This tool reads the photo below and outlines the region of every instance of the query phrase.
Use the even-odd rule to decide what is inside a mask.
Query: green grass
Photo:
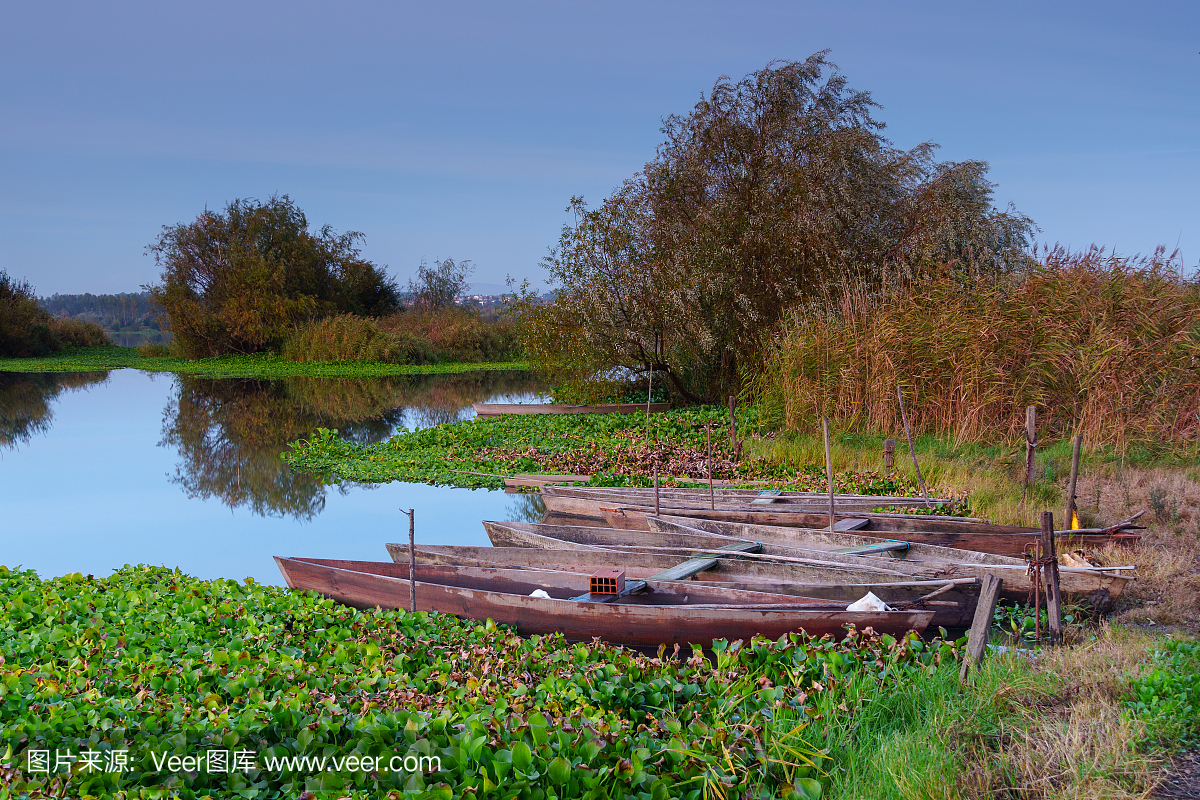
[[[0,797],[43,796],[150,798],[292,798],[307,790],[322,798],[374,797],[617,798],[644,800],[772,797],[789,784],[806,800],[816,800],[829,785],[835,764],[802,741],[814,704],[855,675],[855,686],[903,687],[959,656],[958,643],[853,635],[841,643],[793,635],[774,641],[715,643],[712,651],[656,658],[600,643],[571,645],[558,636],[520,638],[507,628],[436,614],[346,608],[318,595],[227,580],[201,581],[162,567],[127,566],[104,580],[75,574],[44,581],[31,571],[0,571]],[[438,757],[441,771],[366,770],[268,769],[268,759],[293,756],[348,757]],[[127,749],[124,771],[35,772],[31,751],[49,751],[51,771],[62,754],[96,753],[102,762]],[[155,767],[164,755],[203,756],[208,750],[245,752],[254,766],[231,772]]]
[[[273,354],[233,355],[192,360],[170,356],[140,358],[136,348],[115,347],[77,348],[46,358],[0,359],[0,372],[67,372],[130,368],[153,372],[181,373],[210,378],[275,378],[298,377],[335,378],[367,378],[397,375],[454,373],[481,370],[522,370],[528,368],[523,362],[451,363],[420,365],[403,365],[361,361],[329,362],[289,362]]]

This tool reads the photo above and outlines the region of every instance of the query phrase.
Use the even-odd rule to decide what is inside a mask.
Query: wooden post
[[[889,474],[894,470],[895,439],[885,439],[883,452],[885,468]]]
[[[708,481],[710,492],[710,508],[715,511],[715,497],[713,485],[712,466],[711,433],[711,427],[706,425],[706,444],[708,476]]]
[[[1082,436],[1077,433],[1074,438],[1072,459],[1068,490],[1064,527],[1074,530],[1079,528],[1076,504],[1076,496],[1080,457]]]
[[[1036,406],[1028,406],[1026,410],[1025,433],[1027,440],[1027,449],[1025,483],[1025,490],[1027,494],[1034,481],[1035,463],[1035,456],[1037,444],[1036,433]]]
[[[827,418],[822,420],[823,428],[824,442],[827,470],[827,476],[829,499],[829,516],[828,523],[830,532],[834,532],[835,520],[835,501],[831,453],[829,434],[829,423]]]
[[[659,489],[660,485],[659,480],[659,472],[656,466],[654,474],[655,507],[655,517],[659,516],[660,512],[660,493]]]
[[[1062,638],[1062,626],[1059,572],[1055,547],[1053,512],[1046,511],[1041,513],[1041,529],[1042,557],[1045,562],[1043,570],[1047,602],[1049,637],[1056,642],[1060,642]]]
[[[736,396],[730,395],[728,399],[729,403],[730,425],[730,432],[731,448],[734,460],[738,460],[738,447],[735,410],[736,408]]]
[[[647,405],[646,414],[646,439],[647,445],[649,448],[650,440],[650,413],[652,393],[653,373],[653,369],[650,370],[648,385]]]
[[[416,613],[415,578],[415,570],[416,566],[415,555],[415,513],[414,509],[409,509],[406,513],[409,518],[409,537],[410,559],[410,613]]]
[[[1002,579],[992,573],[986,573],[983,578],[980,595],[969,633],[966,655],[960,669],[960,680],[965,679],[971,667],[978,667],[982,660],[988,639],[998,598],[1002,585]]]
[[[899,385],[897,389],[901,415],[910,451],[911,456],[922,493],[927,508],[931,507],[929,500],[929,496],[919,465],[908,420],[903,398],[903,394]]]

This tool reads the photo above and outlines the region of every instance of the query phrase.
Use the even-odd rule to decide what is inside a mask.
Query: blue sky
[[[572,194],[597,202],[652,157],[663,115],[685,112],[724,74],[737,78],[775,59],[800,59],[827,47],[853,87],[873,92],[890,138],[900,147],[935,140],[943,158],[989,160],[998,206],[1012,202],[1041,226],[1041,240],[1081,247],[1096,242],[1129,253],[1179,245],[1189,266],[1200,252],[1200,3],[898,3],[894,2],[590,3],[342,2],[68,3],[48,1],[0,4],[0,269],[33,282],[39,294],[132,291],[158,276],[144,249],[164,225],[188,220],[233,198],[290,194],[313,222],[366,233],[365,254],[404,281],[422,258],[473,259],[479,283],[501,284],[506,276],[540,278],[539,261],[556,238]]]

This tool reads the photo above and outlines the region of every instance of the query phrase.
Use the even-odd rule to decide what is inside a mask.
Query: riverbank
[[[370,378],[397,375],[439,374],[477,371],[524,370],[528,367],[524,362],[462,362],[415,365],[393,364],[365,361],[321,362],[291,362],[273,354],[232,355],[190,360],[171,356],[142,357],[133,347],[95,347],[70,350],[49,357],[0,359],[0,372],[73,372],[131,368],[151,372],[169,372],[211,378],[271,379],[293,377],[334,378]]]
[[[314,595],[226,580],[202,581],[165,568],[127,567],[104,580],[76,574],[51,580],[0,568],[0,741],[0,792],[78,796],[291,798],[306,790],[318,797],[485,797],[624,797],[778,796],[850,798],[895,798],[1034,787],[1026,796],[1138,796],[1152,787],[1166,741],[1183,742],[1200,733],[1191,707],[1177,700],[1193,687],[1200,654],[1134,628],[1071,628],[1074,646],[1025,655],[997,653],[967,685],[959,685],[957,644],[857,636],[845,642],[764,641],[718,648],[715,653],[648,656],[601,644],[571,645],[556,637],[517,637],[510,630],[435,614],[353,610]],[[278,769],[277,758],[327,758]],[[227,767],[211,772],[207,762],[228,752]],[[49,772],[33,771],[42,752],[49,752]],[[70,774],[55,768],[59,758],[74,758]],[[1103,727],[1081,726],[1084,710]]]

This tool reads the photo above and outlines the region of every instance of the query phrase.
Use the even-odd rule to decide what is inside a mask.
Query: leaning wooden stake
[[[830,532],[834,532],[835,520],[835,501],[831,453],[829,434],[829,426],[828,419],[822,419],[823,428],[824,442],[827,470],[827,476],[829,499],[829,516],[828,523]]]
[[[1053,512],[1047,511],[1041,513],[1041,536],[1043,571],[1047,603],[1049,636],[1052,641],[1060,642],[1062,637],[1062,626],[1059,572],[1055,545]]]
[[[965,679],[971,667],[978,667],[982,660],[989,636],[994,614],[1002,584],[1002,579],[993,573],[986,573],[983,578],[980,595],[969,633],[966,655],[960,669],[960,680]]]
[[[1073,530],[1078,529],[1079,525],[1076,506],[1076,496],[1080,457],[1082,436],[1077,434],[1074,438],[1072,460],[1070,473],[1064,526]]]
[[[902,389],[898,386],[897,390],[901,414],[902,419],[912,459],[918,480],[927,508],[931,507],[928,494],[919,465],[916,453],[903,398]]]
[[[1027,494],[1034,481],[1036,446],[1037,448],[1036,411],[1036,406],[1028,406],[1026,412],[1025,433],[1027,440],[1027,449],[1024,493]]]
[[[415,513],[414,509],[410,509],[404,513],[409,517],[409,541],[410,563],[410,612],[415,613],[416,609],[415,568],[416,568],[415,557]]]

